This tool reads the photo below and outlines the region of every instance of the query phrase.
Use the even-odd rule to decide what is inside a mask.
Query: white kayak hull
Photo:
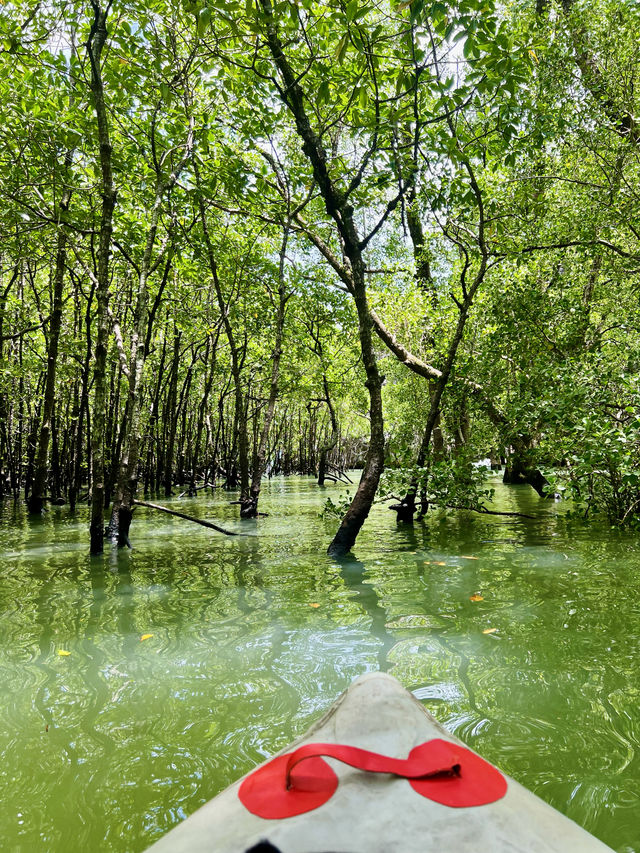
[[[608,847],[507,776],[507,795],[492,803],[466,808],[452,808],[418,795],[405,780],[386,774],[368,774],[327,758],[339,781],[337,790],[328,802],[311,812],[280,820],[263,819],[249,812],[237,796],[242,780],[233,784],[148,849],[150,853],[239,853],[266,839],[284,853],[395,853],[425,853],[450,850],[460,853],[604,853]],[[283,752],[288,753],[306,743],[343,744],[403,759],[418,745],[437,737],[455,744],[462,743],[445,731],[414,697],[389,675],[373,673],[358,678],[338,699],[323,718]]]

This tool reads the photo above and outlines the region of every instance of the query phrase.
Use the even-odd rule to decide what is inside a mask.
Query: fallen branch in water
[[[203,489],[209,488],[213,489],[217,488],[214,484],[208,483],[201,484],[194,487],[196,492]],[[177,496],[180,498],[184,497],[186,495],[192,496],[190,490],[186,490],[181,493]]]
[[[349,484],[353,484],[353,482],[347,473],[343,470],[339,468],[331,463],[327,463],[327,467],[332,468],[336,473],[339,478],[344,478]]]
[[[500,511],[490,510],[485,507],[475,508],[468,507],[457,505],[446,505],[445,508],[469,511],[481,514],[488,514],[501,516],[518,517],[536,520],[537,516],[527,514],[514,511]]]
[[[337,483],[341,483],[345,485],[353,484],[351,480],[347,480],[339,478],[338,477],[331,474],[325,473],[325,479],[328,479],[333,481]]]
[[[239,534],[226,530],[210,522],[190,516],[180,512],[175,511],[160,505],[138,500],[133,500],[134,505],[144,506],[150,508],[190,521],[228,536],[234,536]]]
[[[451,509],[475,512],[481,514],[488,514],[502,516],[527,518],[535,520],[538,516],[535,516],[515,511],[501,511],[491,510],[483,506],[479,508],[475,508],[458,505],[440,505],[434,503],[432,508]],[[374,502],[379,503],[386,502],[390,500],[395,500],[402,503],[402,498],[392,494],[388,494]],[[388,508],[393,509],[393,507]]]

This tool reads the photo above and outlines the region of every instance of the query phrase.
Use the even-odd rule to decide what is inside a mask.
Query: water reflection
[[[358,674],[375,668],[393,672],[450,729],[616,849],[640,851],[638,826],[640,687],[635,671],[640,630],[635,585],[640,563],[639,544],[630,536],[563,519],[561,505],[541,500],[527,487],[497,488],[502,508],[536,515],[536,520],[435,513],[426,526],[396,527],[389,512],[377,506],[359,539],[355,557],[334,561],[324,554],[334,526],[318,517],[327,494],[302,477],[270,481],[261,500],[270,517],[243,524],[222,493],[177,501],[187,513],[215,519],[248,535],[229,539],[140,508],[132,529],[135,551],[110,552],[97,561],[86,554],[86,510],[71,518],[61,507],[35,522],[8,503],[0,508],[0,786],[2,793],[0,832],[7,850],[140,850],[246,770],[303,731]]]
[[[386,624],[387,618],[385,609],[380,606],[380,602],[373,584],[366,580],[366,568],[361,562],[347,556],[340,559],[338,563],[341,577],[346,587],[353,595],[355,600],[363,609],[370,619],[370,633],[380,642],[377,654],[377,669],[387,672],[391,665],[388,660],[388,653],[395,643],[394,637],[387,631]]]

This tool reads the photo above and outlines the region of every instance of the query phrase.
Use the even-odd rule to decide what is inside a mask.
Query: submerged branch
[[[517,517],[536,520],[537,516],[527,514],[515,511],[502,511],[490,510],[483,506],[479,507],[480,508],[467,507],[460,505],[452,505],[446,504],[444,508],[470,511],[482,514],[488,514],[500,516]]]
[[[178,517],[190,521],[228,536],[235,536],[240,534],[235,532],[229,531],[210,522],[190,516],[180,512],[175,511],[160,505],[134,499],[133,504],[150,508]]]

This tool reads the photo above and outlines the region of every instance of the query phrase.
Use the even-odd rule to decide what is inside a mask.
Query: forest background
[[[603,514],[614,525],[640,522],[639,276],[640,272],[638,89],[640,5],[630,2],[382,2],[234,2],[18,2],[0,5],[0,497],[24,498],[35,515],[54,503],[91,502],[90,552],[99,555],[111,539],[127,546],[136,499],[217,486],[238,490],[241,516],[257,516],[262,475],[299,472],[342,481],[345,468],[364,469],[357,489],[326,509],[341,518],[330,552],[349,551],[375,499],[393,499],[399,521],[409,522],[432,506],[486,509],[492,496],[473,461],[485,456],[505,464],[506,481],[528,483],[541,494],[568,494],[580,515]]]

